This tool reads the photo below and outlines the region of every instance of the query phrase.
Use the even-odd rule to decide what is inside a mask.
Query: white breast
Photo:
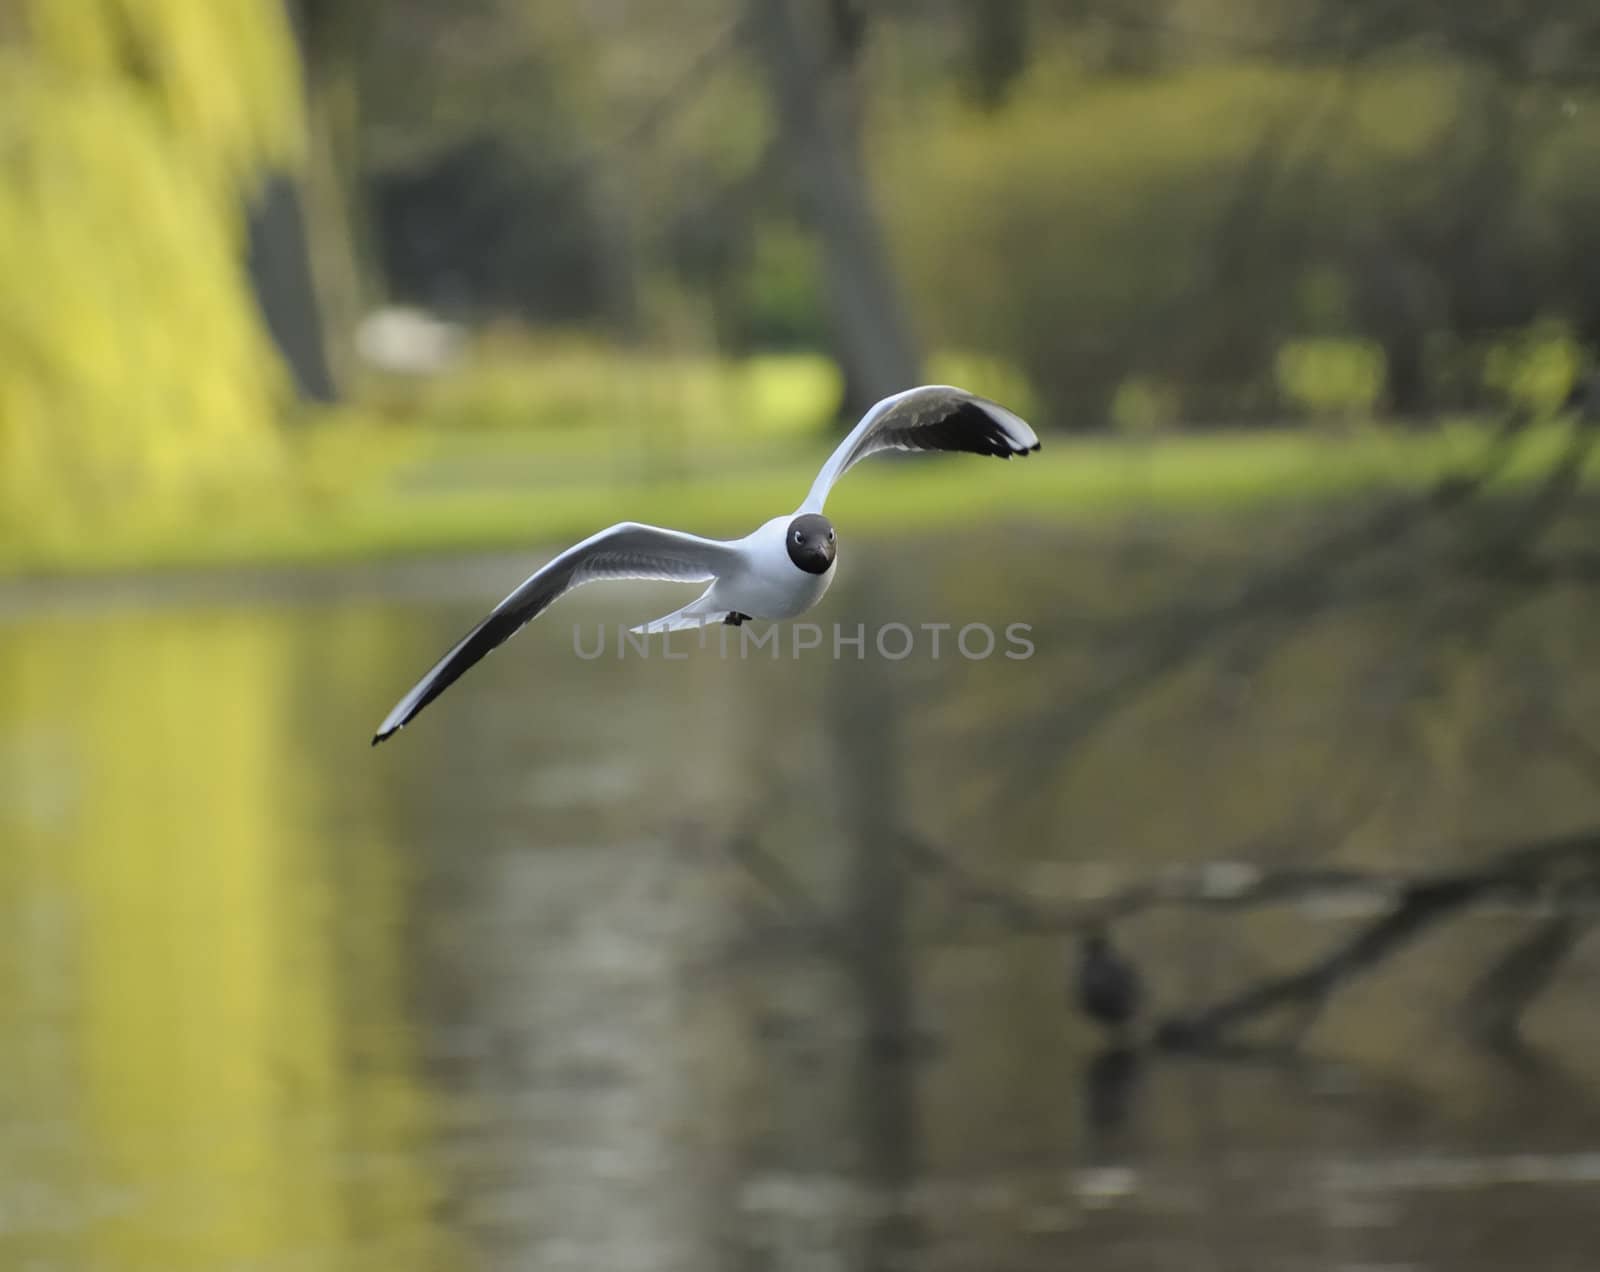
[[[778,620],[796,617],[813,607],[826,592],[834,576],[836,562],[822,575],[811,574],[797,567],[788,555],[786,537],[792,514],[772,519],[739,543],[744,568],[721,577],[713,588],[715,605],[763,619]]]

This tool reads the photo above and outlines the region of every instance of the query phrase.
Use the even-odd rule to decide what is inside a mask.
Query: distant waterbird
[[[1077,974],[1078,1002],[1083,1012],[1111,1030],[1120,1031],[1131,1025],[1142,1007],[1144,994],[1142,979],[1135,965],[1114,947],[1106,930],[1097,929],[1083,938],[1079,951]]]
[[[822,510],[833,485],[860,460],[882,451],[961,452],[1009,459],[1039,450],[1039,440],[1027,422],[1000,405],[951,386],[921,386],[887,397],[873,406],[825,462],[799,510],[770,519],[743,539],[724,541],[633,522],[616,524],[564,551],[524,581],[467,634],[398,702],[371,739],[376,746],[408,723],[464,673],[574,587],[602,580],[664,580],[711,585],[700,597],[666,616],[631,629],[636,632],[666,632],[718,623],[738,625],[751,618],[778,621],[797,617],[818,603],[834,579],[837,532]]]

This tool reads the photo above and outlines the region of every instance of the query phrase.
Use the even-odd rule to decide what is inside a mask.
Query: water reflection
[[[435,1186],[422,1156],[430,1113],[417,1071],[395,928],[411,902],[401,863],[385,847],[382,820],[346,823],[335,855],[307,828],[323,795],[307,750],[300,696],[323,675],[301,616],[227,612],[123,616],[106,622],[44,619],[5,629],[0,641],[6,790],[0,892],[8,939],[0,949],[0,1034],[16,1043],[0,1051],[8,1266],[152,1268],[228,1266],[270,1251],[329,1250],[360,1242],[394,1267],[447,1266],[445,1237],[425,1221]],[[354,670],[365,630],[340,626],[335,653]]]
[[[1126,1125],[1134,1109],[1145,1058],[1137,1048],[1126,1045],[1110,1045],[1095,1053],[1083,1068],[1082,1085],[1085,1124],[1088,1130],[1101,1140],[1112,1140]]]
[[[1466,992],[1488,948],[1515,948],[1525,929],[1489,914],[1448,929],[1328,1011],[1302,1049],[1169,1058],[1106,1042],[1076,1011],[1059,936],[949,924],[949,903],[886,847],[915,833],[1039,894],[1090,898],[1163,865],[1235,852],[1286,822],[1293,792],[1361,788],[1370,757],[1303,721],[1332,708],[1386,646],[1381,615],[1261,671],[1219,738],[1213,683],[1184,684],[1111,731],[1055,785],[1018,800],[994,771],[1027,737],[987,753],[1011,702],[1073,696],[1093,670],[1075,628],[1102,564],[1076,544],[1083,573],[1000,584],[981,541],[953,572],[913,544],[862,552],[829,604],[861,621],[1012,621],[1015,590],[1050,599],[1035,621],[1039,662],[573,659],[568,627],[536,625],[377,755],[364,745],[375,718],[520,563],[318,582],[308,592],[190,595],[162,605],[40,607],[0,623],[0,1063],[0,1266],[45,1268],[1042,1269],[1082,1260],[1099,1269],[1384,1264],[1489,1270],[1502,1258],[1579,1259],[1600,1193],[1595,950],[1563,926],[1565,963],[1525,1025],[1538,1064],[1510,1066],[1461,1037],[1441,1004]],[[1556,826],[1594,811],[1558,759],[1445,741],[1527,684],[1484,672],[1427,707],[1418,728],[1443,766],[1412,765],[1353,837],[1354,853],[1381,864],[1406,854],[1430,808],[1450,806],[1449,824]],[[1301,961],[1348,934],[1349,914],[1310,906],[1257,914],[1136,916],[1116,931],[1160,1006],[1214,1000],[1240,980]],[[1556,646],[1572,702],[1600,701],[1569,631],[1596,617],[1567,599],[1509,630],[1493,658],[1524,668]],[[590,631],[672,600],[591,589],[570,601]],[[743,834],[762,856],[726,850]]]

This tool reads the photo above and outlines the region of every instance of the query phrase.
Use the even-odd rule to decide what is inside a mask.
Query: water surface
[[[1274,1047],[1203,1058],[1117,1053],[1071,1007],[1068,938],[1018,931],[941,879],[907,871],[897,843],[930,843],[999,887],[1070,904],[1184,863],[1221,859],[1385,870],[1446,869],[1504,842],[1594,820],[1597,782],[1549,733],[1600,715],[1596,603],[1561,591],[1513,609],[1470,595],[1444,627],[1401,597],[1219,641],[1121,698],[1112,693],[1142,640],[1140,615],[1213,595],[1249,571],[1256,535],[1154,530],[1097,535],[1006,533],[950,544],[857,544],[819,621],[1032,624],[1035,658],[843,658],[615,657],[614,629],[680,604],[678,591],[589,588],[478,668],[388,746],[368,749],[370,730],[418,673],[524,571],[506,559],[317,575],[12,592],[0,628],[0,1265],[22,1269],[896,1269],[1589,1268],[1600,1193],[1600,941],[1582,945],[1526,1019],[1527,1050],[1509,1058],[1471,1043],[1454,1008],[1487,958],[1528,930],[1529,914],[1500,906],[1452,923],[1335,999],[1292,1055]],[[1157,910],[1118,926],[1163,1011],[1213,1000],[1349,935],[1360,908],[1305,903],[1257,913]],[[606,658],[575,658],[571,624],[614,634]]]

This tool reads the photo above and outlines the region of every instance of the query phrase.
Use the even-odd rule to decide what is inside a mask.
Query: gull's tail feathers
[[[681,608],[655,620],[632,627],[630,631],[635,634],[649,634],[694,629],[723,622],[730,612],[725,605],[711,603],[711,591],[709,590],[698,598]]]

